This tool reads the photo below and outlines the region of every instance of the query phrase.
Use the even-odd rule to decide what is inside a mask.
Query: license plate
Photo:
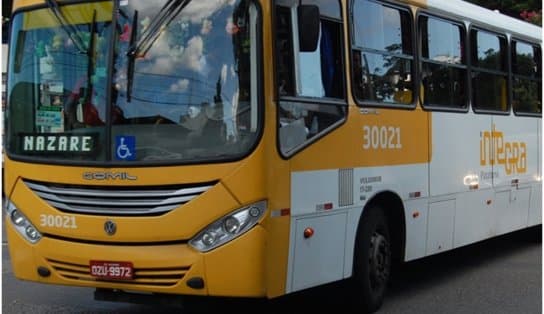
[[[133,266],[131,262],[123,262],[101,261],[90,261],[90,272],[92,276],[97,278],[104,279],[111,279],[126,280],[133,279]]]

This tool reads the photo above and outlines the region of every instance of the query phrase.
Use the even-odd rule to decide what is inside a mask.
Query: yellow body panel
[[[166,241],[190,238],[213,221],[241,206],[221,183],[216,184],[209,190],[181,208],[160,216],[146,217],[116,217],[115,219],[119,226],[117,232],[113,237],[96,230],[102,230],[104,222],[110,218],[106,216],[91,216],[78,214],[68,215],[74,216],[78,229],[59,228],[40,226],[40,215],[58,215],[63,213],[50,206],[35,194],[22,182],[19,178],[30,178],[36,181],[46,181],[76,184],[90,184],[82,180],[82,173],[89,169],[72,167],[68,168],[49,166],[40,166],[52,169],[49,171],[33,169],[32,165],[19,163],[15,165],[8,159],[6,163],[6,192],[11,190],[12,184],[17,184],[13,194],[9,195],[11,200],[42,232],[70,238],[76,238],[88,240],[107,241],[136,242],[149,240],[149,234],[141,230],[153,230],[153,241]],[[147,168],[127,169],[122,169],[139,178],[140,182],[149,185],[161,185],[188,182],[211,182],[219,179],[229,167],[219,166],[205,167],[184,167],[192,171],[182,171],[175,176],[176,171],[155,169],[151,174]],[[114,181],[107,183],[113,186],[122,184]],[[17,177],[11,172],[15,169],[19,170]],[[192,172],[200,172],[200,175]]]
[[[80,4],[76,6],[71,6],[61,9],[61,11],[64,15],[69,23],[79,24],[90,23],[93,19],[93,13],[98,6],[100,8],[95,11],[97,12],[96,19],[97,22],[111,21],[111,14],[107,14],[107,12],[111,12],[114,4],[111,2],[104,2]],[[37,28],[58,27],[59,23],[53,14],[47,9],[35,11],[25,15],[22,28],[24,30],[29,30]]]
[[[13,10],[14,11],[20,8],[22,8],[28,6],[39,5],[43,5],[44,3],[44,1],[38,0],[13,0],[12,6]]]
[[[262,266],[265,232],[261,227],[254,228],[233,242],[206,254],[199,253],[186,244],[148,245],[135,245],[131,246],[81,243],[45,238],[35,245],[30,245],[16,232],[6,217],[7,234],[10,245],[10,256],[15,276],[21,279],[38,281],[43,283],[132,290],[193,295],[206,295],[211,292],[216,295],[264,296],[264,288],[261,268]],[[88,266],[90,260],[118,261],[132,262],[137,275],[140,268],[144,276],[155,269],[159,272],[174,268],[182,268],[186,270],[181,279],[174,284],[166,286],[133,282],[111,281],[96,281],[86,274],[79,274],[80,278],[71,278],[71,268],[80,273],[84,273]],[[204,279],[205,285],[204,289],[193,289],[186,285],[187,280],[198,276]],[[41,266],[51,270],[51,277],[39,277],[36,269]]]
[[[249,297],[260,297],[265,296],[265,286],[264,275],[262,269],[264,262],[266,232],[262,227],[258,226],[251,230],[249,236],[251,240],[244,239],[245,235],[238,239],[227,244],[219,249],[206,254],[204,257],[209,294],[216,296]]]
[[[109,237],[105,232],[101,232],[106,221],[113,219],[108,216],[101,216],[77,214],[65,214],[53,208],[26,187],[16,188],[10,199],[42,232],[59,236],[84,240],[116,242],[134,242],[149,241],[151,231],[153,241],[169,241],[183,239],[189,239],[211,222],[240,207],[234,199],[221,184],[217,184],[203,195],[184,205],[178,210],[174,210],[164,215],[147,217],[115,217],[114,219],[118,226],[116,234]],[[59,215],[75,217],[75,223],[79,228],[59,228],[40,225],[41,215]]]
[[[310,146],[293,158],[292,163],[292,171],[304,171],[324,169],[335,168],[369,167],[391,165],[415,164],[428,162],[430,157],[429,148],[430,139],[429,134],[430,114],[418,108],[414,111],[376,108],[367,109],[351,106],[347,121],[344,125]],[[369,147],[365,148],[366,136],[373,137],[375,129],[379,132],[385,130],[387,135],[386,148],[380,146],[374,147],[371,143]]]

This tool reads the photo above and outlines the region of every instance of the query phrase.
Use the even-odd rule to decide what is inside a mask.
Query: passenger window
[[[356,99],[362,102],[385,104],[410,105],[414,102],[413,60],[413,53],[412,20],[409,11],[384,5],[373,1],[365,0],[356,0],[353,5],[352,24],[353,45],[352,50],[352,70],[354,85],[353,89]]]
[[[472,64],[473,68],[471,72],[472,90],[472,101],[475,111],[481,110],[488,111],[507,112],[508,110],[507,64],[506,56],[507,46],[505,37],[493,34],[489,32],[477,30],[472,30],[470,34],[472,47],[471,56]]]
[[[315,139],[318,135],[323,134],[334,128],[337,123],[345,118],[347,106],[345,99],[345,93],[343,64],[343,42],[341,12],[339,2],[321,0],[305,1],[304,4],[317,5],[320,11],[319,42],[315,51],[303,52],[298,50],[298,25],[296,10],[299,0],[281,0],[281,6],[276,6],[276,46],[277,84],[279,100],[278,117],[280,150],[283,155],[290,156]]]
[[[338,23],[324,20],[321,20],[319,41],[317,50],[313,52],[299,52],[298,55],[300,71],[300,89],[299,96],[313,97],[344,98],[344,91],[342,71],[341,44],[339,36],[341,33]]]
[[[292,29],[293,19],[290,8],[278,6],[276,15],[277,33],[277,48],[278,82],[279,96],[307,97],[344,99],[344,84],[342,54],[342,38],[341,23],[328,17],[322,17],[320,23],[319,42],[316,50],[311,52],[295,51],[294,41],[299,39],[292,35],[298,32]]]
[[[515,113],[524,114],[542,114],[542,83],[541,60],[541,51],[539,47],[519,41],[514,40],[512,43],[512,63],[513,85],[513,109]]]
[[[297,151],[301,146],[318,135],[326,132],[334,125],[345,117],[346,113],[346,106],[290,101],[281,101],[279,111],[279,139],[281,151],[284,155],[290,155],[293,151]]]
[[[424,16],[419,17],[419,29],[421,36],[421,65],[422,93],[421,97],[423,106],[439,107],[442,109],[462,109],[467,108],[467,67],[463,49],[465,42],[464,29],[459,25],[440,19]]]

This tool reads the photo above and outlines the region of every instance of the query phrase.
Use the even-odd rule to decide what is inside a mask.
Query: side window
[[[506,51],[506,38],[489,32],[478,30],[472,30],[470,33],[472,46],[471,50],[472,72],[471,70],[472,90],[472,103],[475,110],[508,112],[507,64]]]
[[[283,0],[281,5],[276,6],[276,64],[278,101],[279,137],[280,150],[283,155],[290,156],[312,141],[320,135],[329,131],[340,121],[344,120],[347,110],[345,96],[342,23],[340,6],[338,2],[330,1],[305,1],[305,5],[309,4],[318,6],[320,11],[319,40],[315,51],[300,51],[298,43],[298,31],[297,8],[299,1],[294,1]]]
[[[539,47],[519,41],[514,40],[512,43],[512,61],[513,89],[513,101],[512,105],[515,113],[528,114],[542,114],[542,83],[541,50]]]
[[[413,50],[412,19],[408,10],[387,6],[370,0],[356,0],[353,5],[352,16],[352,34],[353,38],[352,57],[353,92],[358,101],[382,104],[411,105],[414,101],[414,92],[413,69],[414,65]]]
[[[337,22],[325,19],[321,19],[320,24],[320,31],[318,47],[314,52],[298,52],[299,74],[300,88],[297,95],[307,97],[321,97],[343,99],[344,95],[343,72],[342,55],[341,24]]]
[[[439,107],[443,109],[463,109],[467,108],[467,67],[463,48],[465,44],[464,28],[459,25],[440,19],[424,16],[420,16],[418,25],[421,36],[421,66],[422,92],[421,97],[423,106]]]

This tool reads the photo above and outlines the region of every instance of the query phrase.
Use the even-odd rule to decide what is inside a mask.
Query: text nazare
[[[93,137],[84,135],[25,135],[23,138],[23,150],[33,152],[91,152],[93,147]]]

